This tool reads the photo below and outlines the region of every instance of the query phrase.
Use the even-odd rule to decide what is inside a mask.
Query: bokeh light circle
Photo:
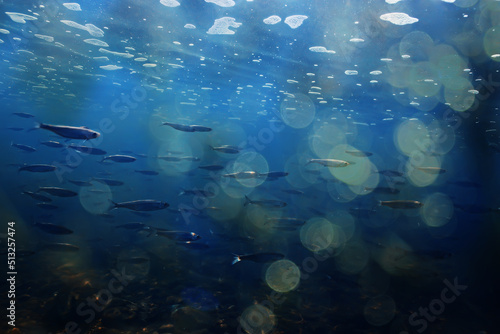
[[[247,307],[244,311],[239,319],[240,324],[243,330],[249,333],[260,333],[264,334],[269,333],[275,328],[276,324],[275,316],[272,311],[261,305],[258,304]]]
[[[423,203],[425,204],[420,209],[422,218],[427,225],[431,227],[439,227],[444,225],[448,223],[453,216],[454,208],[453,203],[449,197],[445,194],[441,193],[434,193],[426,198]]]
[[[284,99],[281,105],[280,111],[284,123],[293,128],[299,129],[300,128],[304,128],[310,125],[314,118],[316,112],[315,107],[313,103],[309,97],[305,95],[300,93],[296,93],[293,97],[289,96]]]
[[[396,312],[396,305],[394,300],[391,296],[383,295],[382,296],[378,296],[371,299],[365,305],[363,313],[366,321],[370,324],[374,326],[381,326],[385,325],[391,321],[394,317]]]
[[[269,287],[275,291],[280,292],[288,292],[296,289],[299,284],[301,275],[300,270],[296,264],[291,261],[287,260],[280,260],[271,264],[266,271],[265,280]]]

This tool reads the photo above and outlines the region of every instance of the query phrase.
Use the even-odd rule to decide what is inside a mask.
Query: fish
[[[195,125],[186,125],[173,123],[167,122],[163,122],[162,125],[166,125],[171,127],[177,130],[185,132],[208,132],[212,131],[212,128],[206,127],[207,126]]]
[[[108,179],[104,178],[95,178],[95,177],[91,179],[101,183],[106,184],[110,186],[119,186],[124,185],[124,182],[117,180]]]
[[[281,191],[289,194],[296,195],[304,195],[304,192],[300,190],[294,189],[281,189]]]
[[[183,189],[179,194],[179,196],[184,195],[192,195],[206,197],[212,197],[216,195],[213,192],[205,190],[193,189]]]
[[[210,246],[204,243],[200,243],[191,241],[188,241],[184,242],[179,242],[176,244],[181,245],[187,248],[197,250],[202,250],[210,248]]]
[[[238,147],[227,145],[217,147],[209,146],[212,150],[223,153],[232,154],[237,154],[241,151],[240,150]]]
[[[438,167],[414,167],[417,169],[426,173],[431,174],[442,174],[446,172],[446,170]]]
[[[404,175],[404,173],[398,171],[390,170],[384,170],[376,172],[378,173],[388,177],[400,177]]]
[[[259,253],[244,255],[240,255],[232,254],[235,256],[233,260],[232,265],[242,261],[250,261],[259,263],[263,263],[272,262],[283,259],[285,257],[282,253],[262,252],[264,253]]]
[[[365,151],[355,150],[345,150],[345,153],[358,157],[365,157],[372,156],[373,154],[373,153]]]
[[[320,164],[320,165],[328,167],[345,167],[350,165],[352,163],[343,160],[333,159],[310,159],[307,164],[314,163]]]
[[[20,131],[24,130],[24,128],[18,127],[9,127],[6,129],[13,131]]]
[[[71,197],[76,196],[79,194],[75,192],[74,191],[62,188],[56,187],[41,187],[36,191],[39,192],[45,192],[54,196],[63,197]]]
[[[183,156],[185,157],[180,157],[180,160],[193,161],[197,161],[195,162],[202,160],[198,157],[192,156]]]
[[[37,151],[34,147],[22,144],[17,144],[12,142],[11,145],[12,146],[17,148],[26,152],[33,152]]]
[[[269,178],[274,179],[282,177],[285,177],[290,174],[287,172],[276,171],[272,171],[272,172],[263,173],[259,173],[259,177],[265,177]]]
[[[60,125],[54,125],[41,123],[35,128],[45,129],[54,133],[62,137],[72,139],[81,139],[88,140],[98,138],[100,135],[100,133],[83,126],[79,127]]]
[[[67,146],[67,147],[72,149],[76,151],[84,154],[97,155],[103,155],[107,154],[107,152],[101,149],[86,146],[71,144]]]
[[[122,224],[115,227],[118,228],[128,229],[135,230],[140,230],[149,229],[149,226],[141,222],[132,222],[130,223]]]
[[[201,236],[200,236],[193,232],[176,231],[172,231],[161,229],[155,229],[154,233],[152,233],[156,236],[161,236],[180,242],[184,242],[195,241],[201,239]]]
[[[266,219],[266,223],[287,225],[290,226],[300,226],[305,225],[306,221],[302,219],[291,217],[267,217]]]
[[[145,175],[151,175],[149,176],[159,175],[159,173],[155,171],[149,170],[135,170],[135,172]]]
[[[141,264],[146,263],[150,261],[150,259],[145,257],[135,256],[137,257],[124,258],[120,258],[119,261],[124,263],[133,264]]]
[[[178,162],[182,160],[180,157],[170,156],[158,156],[157,158],[165,161],[172,162]]]
[[[71,234],[74,232],[73,231],[61,225],[58,225],[50,223],[40,223],[36,222],[35,224],[34,222],[34,226],[47,233],[58,235],[64,235]]]
[[[52,199],[48,197],[41,194],[38,194],[34,192],[28,191],[23,191],[22,193],[31,197],[36,200],[44,202],[51,202],[52,200]]]
[[[258,173],[254,171],[241,171],[243,172],[238,172],[225,174],[221,175],[224,177],[228,177],[238,179],[248,179],[255,178],[259,177],[259,173]]]
[[[34,118],[35,116],[31,114],[22,112],[14,112],[11,114],[24,118]]]
[[[419,208],[423,206],[423,203],[413,200],[394,200],[390,201],[380,201],[378,205],[385,206],[395,209],[412,209]]]
[[[36,206],[41,207],[39,208],[50,210],[54,210],[58,209],[58,206],[52,204],[46,203],[36,203]]]
[[[399,194],[400,192],[400,190],[396,188],[388,187],[364,187],[365,191],[370,191],[374,193],[385,194]]]
[[[90,182],[86,181],[74,180],[70,180],[68,179],[67,181],[81,187],[89,187],[94,185]]]
[[[282,201],[269,199],[259,200],[252,200],[247,196],[245,194],[245,201],[244,206],[248,206],[246,205],[251,204],[262,206],[264,207],[279,208],[286,207],[287,203]]]
[[[214,164],[216,165],[210,165],[198,166],[199,169],[202,169],[212,171],[216,171],[224,169],[224,166]]]
[[[106,157],[105,157],[100,161],[103,162],[109,160],[120,163],[130,163],[136,161],[136,158],[131,156],[125,155],[111,155]]]
[[[22,171],[37,172],[49,172],[53,171],[57,169],[57,167],[53,165],[43,164],[34,164],[32,165],[27,165],[21,166],[18,170],[18,172]]]
[[[68,252],[75,252],[79,251],[79,247],[75,245],[67,243],[47,243],[43,244],[42,249],[51,251]]]
[[[46,146],[56,148],[60,148],[64,147],[64,144],[60,143],[56,141],[44,141],[39,143],[42,144]]]
[[[168,203],[160,201],[147,199],[148,200],[140,200],[117,203],[110,200],[113,205],[112,209],[119,208],[126,208],[135,211],[152,211],[164,209],[170,205]]]
[[[478,188],[482,187],[482,185],[478,183],[469,181],[448,181],[449,184],[451,184],[463,187]]]

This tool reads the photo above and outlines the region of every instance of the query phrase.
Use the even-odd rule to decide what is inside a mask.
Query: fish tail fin
[[[115,209],[119,207],[119,204],[115,202],[110,199],[109,200],[110,204],[111,202],[112,207],[109,209],[111,210]]]
[[[305,164],[307,165],[311,164],[311,162],[312,164],[314,159],[309,159],[307,163]]]
[[[241,261],[241,259],[239,255],[233,253],[234,257],[234,258],[231,264],[233,265]]]
[[[215,150],[213,146],[209,145],[207,146],[209,146],[211,150]]]
[[[179,196],[181,196],[185,194],[185,189],[181,188],[181,190],[178,195]]]
[[[246,194],[245,196],[245,201],[244,206],[248,206],[247,205],[252,203],[252,202]]]
[[[35,122],[35,126],[31,128],[26,130],[26,132],[30,132],[38,129],[43,128],[44,124],[39,122]]]

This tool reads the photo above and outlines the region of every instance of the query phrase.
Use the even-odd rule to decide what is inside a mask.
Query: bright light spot
[[[398,25],[404,25],[411,24],[415,23],[419,21],[417,18],[410,17],[408,14],[404,13],[395,12],[393,13],[389,13],[381,15],[380,18],[382,20],[387,21],[393,24]]]

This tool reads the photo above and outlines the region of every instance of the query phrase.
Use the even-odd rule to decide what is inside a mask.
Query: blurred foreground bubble
[[[366,321],[370,324],[374,326],[382,326],[388,323],[392,320],[395,315],[396,309],[396,305],[392,297],[385,295],[384,295],[373,298],[366,303],[364,310],[364,316]]]
[[[311,124],[314,118],[315,114],[315,107],[313,103],[309,97],[301,93],[297,93],[292,97],[290,96],[284,99],[281,105],[280,111],[284,123],[288,125],[293,128],[304,128]]]
[[[439,227],[444,225],[448,223],[453,216],[454,208],[453,203],[449,197],[445,194],[441,193],[434,193],[426,198],[423,203],[425,204],[420,208],[421,215],[427,225],[431,227]]]
[[[256,333],[263,334],[269,333],[275,328],[276,322],[275,317],[272,311],[265,307],[260,305],[252,305],[245,309],[241,316],[239,320],[241,327],[247,332],[252,334]]]
[[[274,290],[278,292],[288,292],[294,290],[299,284],[301,275],[300,270],[296,264],[291,261],[287,260],[280,260],[271,264],[266,271],[265,280],[269,287]]]
[[[112,192],[109,186],[103,183],[97,182],[93,182],[91,187],[80,187],[79,195],[79,199],[81,204],[84,209],[93,214],[102,214],[107,212],[109,208],[113,197]]]

